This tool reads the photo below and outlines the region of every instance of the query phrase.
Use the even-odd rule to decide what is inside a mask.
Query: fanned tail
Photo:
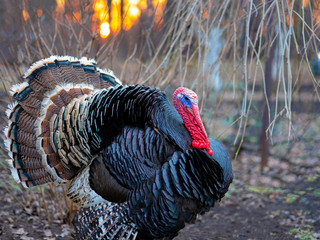
[[[128,217],[128,207],[126,203],[118,204],[116,203],[106,202],[104,203],[86,208],[83,208],[78,212],[73,221],[76,231],[76,239],[106,239],[110,240],[123,239],[132,240],[136,239],[138,233],[135,225]]]
[[[52,56],[52,57],[38,61],[27,70],[23,77],[23,83],[12,86],[10,92],[15,102],[8,106],[6,113],[9,120],[8,125],[4,130],[6,137],[5,144],[10,158],[9,163],[14,179],[25,187],[29,187],[55,181],[62,183],[73,178],[82,166],[88,164],[91,159],[88,149],[84,147],[85,136],[78,137],[76,128],[83,120],[80,115],[85,105],[81,105],[85,98],[97,89],[106,88],[121,84],[111,71],[105,71],[97,68],[95,61],[84,58],[78,59],[66,56],[62,57]]]

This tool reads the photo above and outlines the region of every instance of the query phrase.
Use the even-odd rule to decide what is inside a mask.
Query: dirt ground
[[[199,218],[195,224],[187,226],[176,239],[216,239],[220,240],[231,239],[258,239],[262,240],[273,239],[285,240],[294,239],[320,239],[320,184],[319,179],[313,182],[305,181],[293,182],[282,188],[277,188],[246,186],[239,187],[237,190],[233,188],[228,198],[224,200],[209,213]],[[240,183],[235,183],[234,188]]]

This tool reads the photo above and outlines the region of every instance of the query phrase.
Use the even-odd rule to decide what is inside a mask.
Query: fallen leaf
[[[51,231],[52,230],[47,229],[49,230],[45,230],[44,233],[44,235],[47,237],[52,237],[53,235]]]
[[[23,240],[33,240],[34,238],[23,235],[24,236],[20,236],[20,239]]]
[[[14,233],[19,235],[23,235],[28,233],[23,229],[25,228],[20,228],[14,231],[13,229],[13,231]]]

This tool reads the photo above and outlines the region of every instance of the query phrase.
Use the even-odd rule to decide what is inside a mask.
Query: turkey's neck
[[[86,120],[86,124],[87,128],[89,145],[92,153],[96,153],[110,144],[113,140],[121,131],[124,126],[135,126],[142,127],[149,123],[152,117],[151,115],[154,111],[154,110],[164,98],[163,93],[158,90],[136,85],[138,86],[120,86],[118,87],[100,91],[91,96],[91,102],[88,111],[88,117]]]

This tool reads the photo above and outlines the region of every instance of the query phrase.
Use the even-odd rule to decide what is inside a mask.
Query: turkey
[[[7,109],[8,125],[4,130],[6,137],[5,143],[10,159],[8,160],[14,179],[27,188],[51,182],[59,184],[70,183],[67,195],[81,207],[74,220],[77,239],[156,239],[161,238],[172,239],[188,223],[192,223],[198,215],[206,212],[225,195],[233,178],[231,163],[227,153],[221,144],[213,139],[209,140],[199,114],[197,95],[187,88],[178,88],[173,95],[173,109],[164,93],[157,89],[138,85],[123,86],[110,70],[99,69],[94,61],[83,58],[53,56],[34,63],[24,74],[22,83],[12,87],[10,92],[14,101]]]

